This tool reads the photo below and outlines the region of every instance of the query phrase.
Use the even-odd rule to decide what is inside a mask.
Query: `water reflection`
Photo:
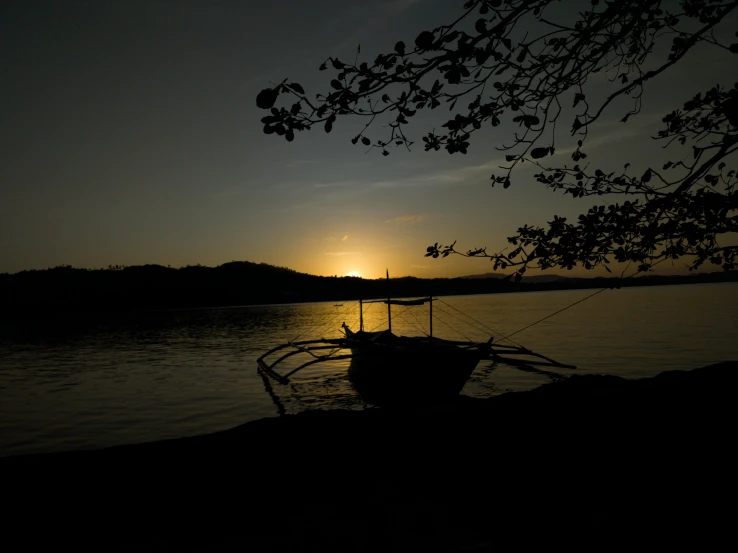
[[[307,338],[339,336],[340,321],[358,329],[358,305],[346,303],[339,307],[331,303],[108,315],[92,314],[48,320],[0,322],[0,454],[96,447],[197,434],[230,428],[254,419],[313,408],[363,409],[367,406],[354,391],[346,375],[347,362],[335,361],[308,367],[288,386],[272,384],[281,404],[272,401],[256,368],[256,358],[272,347],[301,335]],[[738,335],[738,284],[718,284],[624,289],[606,292],[516,336],[516,341],[557,360],[578,365],[582,371],[606,373],[629,377],[649,376],[664,370],[694,368],[738,356],[732,336]],[[443,298],[447,302],[502,334],[510,333],[590,293],[586,290]],[[462,392],[472,398],[530,389],[559,377],[558,372],[528,372],[482,361]],[[419,335],[427,320],[423,314],[399,311],[392,329],[399,334]],[[365,329],[386,326],[386,311],[374,305],[365,311]],[[448,327],[434,325],[434,333],[443,338],[459,339]],[[489,337],[477,329],[462,330],[472,340],[485,341]]]

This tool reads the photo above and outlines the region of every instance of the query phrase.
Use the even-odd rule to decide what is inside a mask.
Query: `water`
[[[277,415],[278,410],[256,369],[256,359],[270,348],[293,338],[337,337],[342,320],[358,329],[358,305],[347,302],[338,307],[332,303],[152,312],[136,314],[69,316],[47,321],[0,323],[0,455],[93,448],[200,434],[226,429],[259,418]],[[575,364],[581,373],[604,373],[634,378],[654,375],[664,370],[691,369],[738,356],[738,283],[610,289],[513,337],[515,341],[561,362]],[[478,324],[476,329],[461,323],[457,309],[505,336],[592,293],[592,289],[500,295],[446,297],[434,303],[434,313],[452,326],[434,318],[434,335],[444,338],[486,340],[489,336]],[[272,385],[287,413],[316,408],[366,408],[346,378],[347,360],[309,366],[288,385]],[[569,372],[535,373],[481,362],[462,393],[478,397],[531,389]],[[427,326],[427,307],[393,307],[393,332],[418,335]],[[386,305],[373,304],[365,312],[365,329],[386,325]]]

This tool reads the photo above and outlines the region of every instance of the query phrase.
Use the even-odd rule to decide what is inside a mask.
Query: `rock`
[[[734,391],[738,370],[738,362],[727,362],[691,371],[670,371],[649,379],[627,380],[610,376],[576,376],[529,391],[479,400],[461,398],[453,405],[413,412],[372,409],[364,411],[314,411],[251,422],[221,433],[85,452],[22,456],[0,459],[3,474],[14,483],[4,493],[5,504],[15,506],[6,525],[6,542],[22,537],[30,549],[59,545],[79,550],[116,551],[161,539],[174,549],[340,550],[345,551],[407,550],[448,551],[515,536],[519,546],[530,536],[573,544],[652,537],[681,537],[685,529],[710,530],[703,535],[717,538],[720,521],[728,517],[712,496],[733,480]]]

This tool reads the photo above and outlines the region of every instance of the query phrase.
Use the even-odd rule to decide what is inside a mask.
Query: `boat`
[[[287,384],[299,372],[309,366],[329,361],[348,360],[348,377],[352,385],[365,402],[380,406],[435,404],[451,400],[459,394],[481,360],[489,360],[519,367],[551,367],[573,369],[577,367],[557,362],[522,346],[495,343],[492,336],[485,342],[447,340],[433,336],[433,303],[439,299],[428,296],[412,299],[359,300],[359,329],[355,331],[343,322],[340,337],[286,342],[271,349],[257,359],[258,370],[264,375],[281,384]],[[429,305],[429,333],[425,336],[400,336],[392,333],[392,305],[409,307]],[[377,303],[387,304],[387,328],[379,331],[365,331],[364,326],[364,306]],[[281,365],[290,358],[298,356],[305,360],[296,367],[281,372]]]

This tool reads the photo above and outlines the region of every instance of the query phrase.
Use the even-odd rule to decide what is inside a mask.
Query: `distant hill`
[[[738,281],[738,272],[702,274],[683,276],[648,276],[623,280],[616,278],[567,278],[556,275],[539,275],[528,277],[519,282],[505,280],[495,273],[456,278],[425,279],[412,277],[394,278],[388,283],[383,279],[370,280],[353,277],[325,277],[300,273],[289,268],[244,261],[233,261],[216,267],[192,266],[175,268],[158,265],[130,266],[112,266],[105,269],[84,269],[65,266],[0,275],[0,318],[11,320],[20,317],[46,316],[66,312],[93,312],[231,306],[319,301],[338,301],[387,297],[388,291],[393,297],[436,296],[501,293],[582,288],[595,288],[712,282]]]
[[[557,282],[563,281],[580,280],[582,278],[574,277],[564,277],[553,274],[545,274],[541,275],[524,276],[521,282],[534,283]],[[482,274],[470,275],[461,277],[459,278],[470,279],[480,279],[493,278],[502,279],[508,276],[508,275],[496,273],[484,273]]]

